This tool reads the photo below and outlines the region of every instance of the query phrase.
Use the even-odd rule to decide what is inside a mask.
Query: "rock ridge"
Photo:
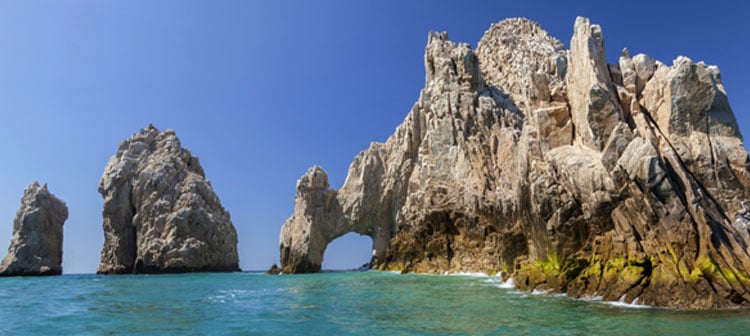
[[[682,309],[698,309],[750,306],[750,217],[746,201],[750,196],[750,162],[717,68],[679,56],[670,67],[647,56],[623,50],[616,64],[607,64],[602,28],[579,16],[575,22],[569,51],[537,23],[517,17],[490,26],[475,49],[449,41],[447,33],[430,32],[425,50],[425,87],[403,122],[384,143],[375,143],[355,157],[342,188],[331,190],[324,169],[313,166],[298,182],[294,213],[282,226],[280,241],[281,268],[284,273],[319,272],[327,243],[346,233],[356,232],[373,238],[373,269],[431,273],[480,271],[512,277],[519,288],[561,291],[572,297],[593,297]]]

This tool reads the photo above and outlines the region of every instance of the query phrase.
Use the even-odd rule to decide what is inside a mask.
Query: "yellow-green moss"
[[[581,276],[586,277],[599,277],[602,275],[601,268],[601,264],[598,260],[594,262],[590,263],[588,267],[581,272]]]
[[[614,269],[616,271],[620,271],[624,269],[627,263],[627,259],[625,257],[621,256],[616,256],[614,257],[609,259],[605,268],[605,273]]]
[[[559,274],[561,270],[561,265],[559,257],[556,253],[552,252],[547,254],[545,260],[538,260],[537,263],[544,272],[548,274]]]
[[[676,254],[674,250],[671,246],[672,245],[668,245],[667,248],[667,250],[671,256],[675,265],[678,266],[679,264],[679,259]]]
[[[711,255],[697,260],[694,268],[690,273],[690,278],[693,280],[697,280],[702,277],[720,277],[730,282],[740,282],[744,284],[750,284],[750,277],[746,274],[739,272],[737,272],[729,268],[721,268]]]

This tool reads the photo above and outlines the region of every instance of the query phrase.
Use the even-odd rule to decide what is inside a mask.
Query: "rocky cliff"
[[[110,159],[104,171],[99,186],[99,191],[104,198],[103,221],[105,239],[97,274],[200,272],[209,271],[239,271],[236,231],[231,222],[229,213],[224,209],[209,183],[199,162],[187,149],[183,149],[173,130],[158,131],[152,124],[121,143],[115,156]]]
[[[7,254],[0,264],[0,276],[57,275],[62,273],[63,224],[68,217],[68,209],[64,202],[60,200],[48,191],[47,185],[40,186],[38,182],[34,182],[25,189],[20,208],[17,212],[13,224],[13,235]]]
[[[327,243],[348,232],[356,232],[373,237],[373,268],[411,272],[481,271],[512,276],[520,289],[552,290],[576,297],[593,297],[667,307],[694,309],[750,305],[749,215],[742,204],[750,195],[750,162],[724,89],[718,68],[679,57],[669,66],[642,54],[632,56],[624,49],[616,64],[607,64],[601,27],[582,17],[576,20],[569,50],[535,23],[525,19],[508,19],[490,27],[474,51],[469,45],[450,42],[446,33],[429,33],[425,54],[426,84],[413,108],[386,143],[375,143],[355,157],[342,189],[329,190],[326,172],[315,166],[298,181],[294,213],[281,229],[280,247],[283,272],[318,272]]]

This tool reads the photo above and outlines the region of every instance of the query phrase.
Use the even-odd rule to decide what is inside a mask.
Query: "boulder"
[[[159,131],[152,124],[120,144],[116,155],[110,158],[99,184],[99,191],[104,198],[103,221],[105,239],[97,274],[204,272],[227,272],[238,271],[237,235],[229,214],[222,206],[205,175],[197,157],[182,147],[174,131],[170,129]]]

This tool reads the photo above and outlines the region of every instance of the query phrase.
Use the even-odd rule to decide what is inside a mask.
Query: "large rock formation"
[[[39,275],[60,275],[62,271],[63,224],[68,217],[68,209],[64,202],[60,200],[48,191],[47,185],[41,186],[35,181],[25,189],[20,208],[17,212],[13,225],[13,236],[7,254],[0,264],[0,276]]]
[[[104,197],[103,221],[105,241],[97,274],[198,272],[215,271],[239,271],[236,232],[231,222],[229,213],[222,207],[218,198],[212,189],[197,158],[181,146],[175,132],[169,129],[162,132],[151,125],[120,144],[116,155],[109,160],[99,184],[99,191]]]
[[[294,215],[282,226],[280,244],[283,272],[309,272],[319,270],[326,244],[351,230],[373,238],[373,268],[421,272],[485,271],[511,275],[520,288],[559,291],[574,297],[600,296],[606,299],[669,307],[694,309],[750,305],[750,256],[748,252],[750,215],[743,202],[750,197],[750,163],[721,82],[718,69],[680,57],[670,67],[641,54],[631,57],[625,49],[616,64],[607,64],[601,28],[584,18],[577,18],[569,52],[536,23],[523,19],[508,19],[490,27],[475,49],[448,41],[446,33],[430,33],[425,54],[426,85],[409,115],[384,144],[374,143],[355,158],[342,189],[329,191],[325,172],[316,166],[298,181]]]

